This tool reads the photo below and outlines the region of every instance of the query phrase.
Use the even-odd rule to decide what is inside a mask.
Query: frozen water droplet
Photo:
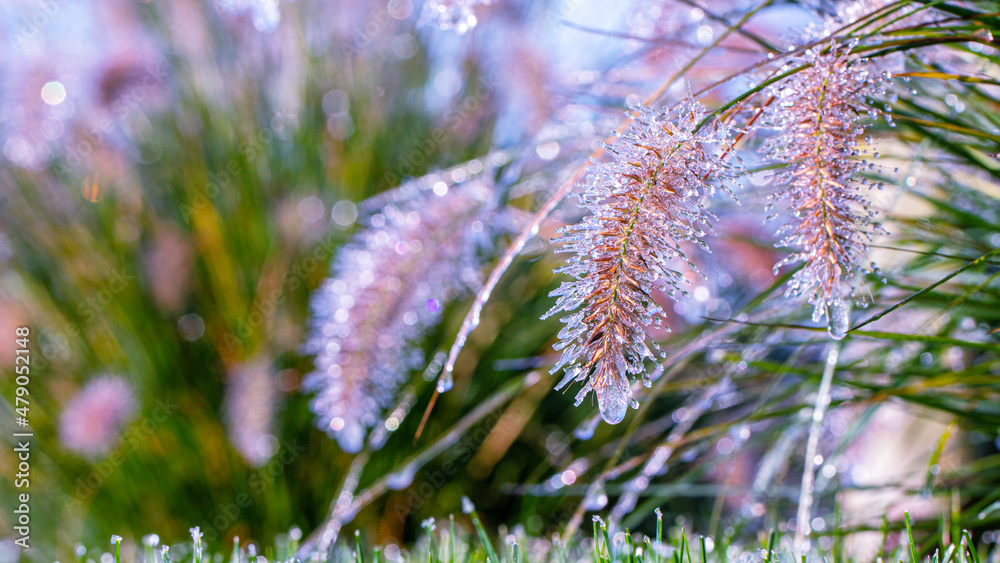
[[[641,380],[643,386],[649,389],[652,385],[652,380],[647,376],[643,376]]]
[[[123,538],[120,536],[116,534],[115,534],[111,536],[110,541],[111,545],[115,545],[121,542]]]
[[[444,372],[443,376],[439,380],[437,384],[437,390],[440,394],[448,391],[452,389],[454,384],[453,372],[449,370]]]
[[[842,299],[833,299],[827,302],[828,327],[828,331],[831,337],[838,340],[843,339],[846,335],[850,327],[850,320],[849,316],[850,310],[849,304]]]
[[[603,385],[596,390],[599,408],[602,417],[608,424],[617,424],[622,421],[626,413],[628,405],[627,398],[621,388],[615,384]]]
[[[475,509],[475,507],[471,500],[466,496],[462,496],[461,499],[462,510],[464,514],[471,514]]]
[[[630,404],[631,408],[636,409],[638,409],[639,405],[639,404],[638,400],[633,398],[630,402]]]

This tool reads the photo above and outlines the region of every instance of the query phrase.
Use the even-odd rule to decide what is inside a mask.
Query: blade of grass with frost
[[[651,390],[651,396],[658,396],[667,382],[691,364],[694,355],[722,337],[736,332],[740,328],[734,323],[716,330],[706,333],[702,332],[695,338],[667,357],[661,365],[670,366],[656,382]],[[638,428],[639,423],[649,411],[652,401],[647,400],[643,403],[625,431],[614,452],[608,459],[599,475],[593,479],[587,490],[585,497],[591,496],[601,487],[601,483],[614,471],[615,467]],[[586,503],[580,502],[562,533],[561,541],[566,544],[572,539],[583,521],[586,510]]]
[[[811,417],[812,423],[810,427],[804,461],[804,466],[798,505],[796,533],[794,543],[794,551],[804,557],[810,546],[809,537],[812,531],[811,518],[815,489],[815,460],[819,446],[820,433],[829,402],[832,382],[838,364],[841,346],[839,342],[832,342],[829,347],[820,387],[817,393],[815,405],[812,410]]]
[[[398,489],[409,485],[419,469],[446,450],[465,435],[472,426],[513,398],[524,389],[538,382],[540,378],[539,374],[533,373],[521,379],[513,381],[480,403],[434,442],[418,453],[404,460],[392,473],[382,476],[358,494],[350,494],[349,502],[339,502],[340,495],[334,500],[327,518],[302,544],[295,556],[305,561],[313,552],[325,553],[336,540],[343,525],[351,520],[360,510],[391,489]]]

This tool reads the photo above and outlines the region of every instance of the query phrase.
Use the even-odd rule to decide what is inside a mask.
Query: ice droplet
[[[846,335],[850,327],[850,320],[849,316],[850,310],[849,304],[842,299],[838,298],[827,301],[828,331],[831,337],[838,340],[843,339]]]
[[[437,384],[437,390],[440,394],[451,390],[454,384],[453,372],[447,369],[439,380]]]
[[[600,386],[596,390],[599,408],[602,417],[608,424],[617,424],[622,421],[626,413],[628,406],[628,399],[620,387],[614,384]]]
[[[461,499],[462,510],[464,514],[471,514],[475,509],[475,507],[471,500],[466,496],[462,496]]]

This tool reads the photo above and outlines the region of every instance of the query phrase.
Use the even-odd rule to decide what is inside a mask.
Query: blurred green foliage
[[[67,151],[43,169],[0,166],[0,228],[12,255],[0,271],[2,327],[31,327],[32,537],[37,559],[69,560],[74,543],[103,544],[112,533],[182,539],[190,526],[200,525],[210,545],[225,545],[232,538],[271,538],[295,525],[310,532],[323,522],[353,460],[319,429],[297,384],[312,366],[298,351],[308,326],[308,299],[351,230],[326,223],[337,201],[361,201],[410,177],[487,154],[499,108],[478,87],[491,80],[470,56],[456,103],[474,97],[476,110],[460,119],[428,109],[429,54],[422,36],[412,57],[400,60],[332,41],[318,49],[302,37],[266,43],[227,28],[211,4],[190,3],[196,17],[185,19],[156,2],[141,5],[138,17],[168,53],[158,82],[138,86],[152,103],[131,105],[103,140],[92,136],[87,155]],[[716,448],[720,441],[754,427],[741,452],[762,459],[804,424],[800,416],[821,379],[825,334],[799,324],[803,312],[777,305],[778,285],[738,303],[749,324],[680,321],[663,346],[675,359],[636,415],[619,427],[600,426],[589,441],[572,437],[595,409],[571,407],[572,397],[551,391],[547,352],[560,323],[536,320],[551,306],[554,258],[538,251],[517,261],[495,291],[459,364],[455,389],[441,396],[420,440],[413,438],[434,386],[414,373],[415,404],[410,415],[363,467],[360,490],[400,470],[400,464],[441,437],[461,418],[506,387],[514,397],[418,471],[411,485],[387,491],[350,522],[374,542],[415,539],[422,518],[460,512],[462,495],[474,499],[488,527],[522,522],[533,535],[557,530],[574,515],[595,475],[632,476],[656,446],[666,444],[679,453],[623,524],[652,534],[651,507],[669,505],[669,516],[686,515],[694,529],[721,535],[753,535],[786,521],[798,498],[793,485],[749,490],[749,483],[726,484],[749,462]],[[941,318],[908,317],[894,328],[865,327],[846,339],[859,351],[842,367],[831,408],[852,407],[846,431],[823,446],[829,457],[847,450],[880,405],[904,404],[926,419],[957,425],[965,463],[901,491],[946,499],[944,528],[995,529],[1000,511],[986,509],[1000,500],[1000,456],[994,443],[1000,424],[1000,358],[998,354],[1000,198],[997,192],[998,99],[994,84],[914,76],[893,110],[898,126],[877,131],[894,139],[883,155],[926,181],[897,186],[905,204],[890,208],[886,222],[894,234],[884,281],[873,276],[874,312],[897,305]],[[66,450],[58,439],[60,408],[85,382],[103,373],[121,374],[133,382],[141,407],[110,455],[86,460]],[[281,388],[274,427],[279,449],[261,468],[246,462],[227,438],[223,401],[228,373],[253,360],[271,365]],[[728,400],[717,403],[684,434],[668,440],[677,408],[692,408],[712,386]],[[0,530],[9,531],[15,495],[10,447],[0,453]],[[449,305],[445,319],[422,345],[430,353],[448,349],[468,301]],[[344,136],[321,108],[331,89],[347,93],[350,134]],[[303,0],[281,7],[291,29],[311,30],[314,4]],[[982,14],[953,33],[996,31],[996,3],[982,2]],[[544,486],[574,458],[587,461],[578,481],[552,491]],[[11,363],[2,351],[4,420],[13,417]],[[998,56],[962,45],[953,49],[996,73]],[[304,222],[298,204],[310,196],[324,203],[323,221]],[[831,510],[843,501],[834,478],[818,492],[817,504]],[[794,485],[801,460],[793,447],[778,476]],[[205,324],[203,336],[187,339],[179,323],[192,313]],[[907,71],[934,72],[936,62],[907,54]],[[966,104],[960,113],[938,103],[951,93]],[[606,494],[620,496],[626,479],[608,478]],[[747,506],[764,502],[758,515],[727,501],[731,495]],[[527,195],[517,204],[531,210],[544,195]],[[538,383],[515,387],[537,366]],[[489,433],[506,416],[508,437]],[[752,240],[752,248],[767,249],[770,241]],[[193,36],[210,44],[188,49]]]

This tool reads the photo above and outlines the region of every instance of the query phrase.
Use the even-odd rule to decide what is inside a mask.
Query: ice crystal
[[[865,130],[865,119],[878,113],[868,100],[878,94],[881,77],[868,61],[850,55],[847,49],[832,45],[807,51],[797,63],[806,67],[770,89],[775,101],[767,110],[765,121],[778,132],[766,142],[764,147],[772,159],[789,165],[776,179],[781,188],[771,197],[771,206],[779,206],[789,217],[778,233],[781,239],[777,246],[790,248],[793,252],[775,267],[800,263],[804,266],[791,277],[786,294],[792,296],[806,296],[814,309],[813,320],[817,322],[826,316],[831,336],[842,339],[849,327],[849,298],[864,304],[866,296],[860,278],[865,269],[868,240],[878,228],[869,202],[864,196],[856,178],[866,163],[859,158],[859,138]]]
[[[320,427],[335,437],[344,451],[358,452],[363,446],[368,430],[381,422],[383,411],[392,405],[398,388],[410,371],[422,366],[424,357],[414,341],[439,319],[443,305],[459,292],[478,282],[473,230],[483,231],[483,222],[475,218],[489,191],[486,181],[476,177],[451,186],[439,180],[429,188],[386,205],[363,222],[363,227],[340,251],[332,268],[334,275],[323,283],[312,299],[311,335],[304,349],[315,356],[315,371],[304,380],[304,389],[318,393],[311,403]],[[421,178],[398,189],[401,193],[412,192]],[[393,201],[385,193],[378,201]]]
[[[612,424],[622,421],[631,402],[630,378],[645,374],[645,359],[657,360],[647,344],[647,327],[664,327],[664,313],[651,294],[657,288],[674,297],[684,276],[675,268],[687,261],[682,245],[692,243],[704,247],[703,235],[713,217],[705,206],[705,198],[721,187],[728,192],[734,168],[725,162],[727,131],[714,122],[698,130],[704,112],[699,104],[690,101],[667,115],[642,106],[632,108],[630,124],[617,142],[607,148],[613,160],[593,167],[578,197],[580,206],[591,211],[581,222],[562,229],[556,242],[562,245],[559,251],[573,254],[558,271],[573,277],[550,294],[559,300],[545,317],[565,312],[557,346],[563,353],[551,372],[565,371],[559,389],[576,380],[585,384],[576,397],[577,405],[594,390],[603,419]]]

